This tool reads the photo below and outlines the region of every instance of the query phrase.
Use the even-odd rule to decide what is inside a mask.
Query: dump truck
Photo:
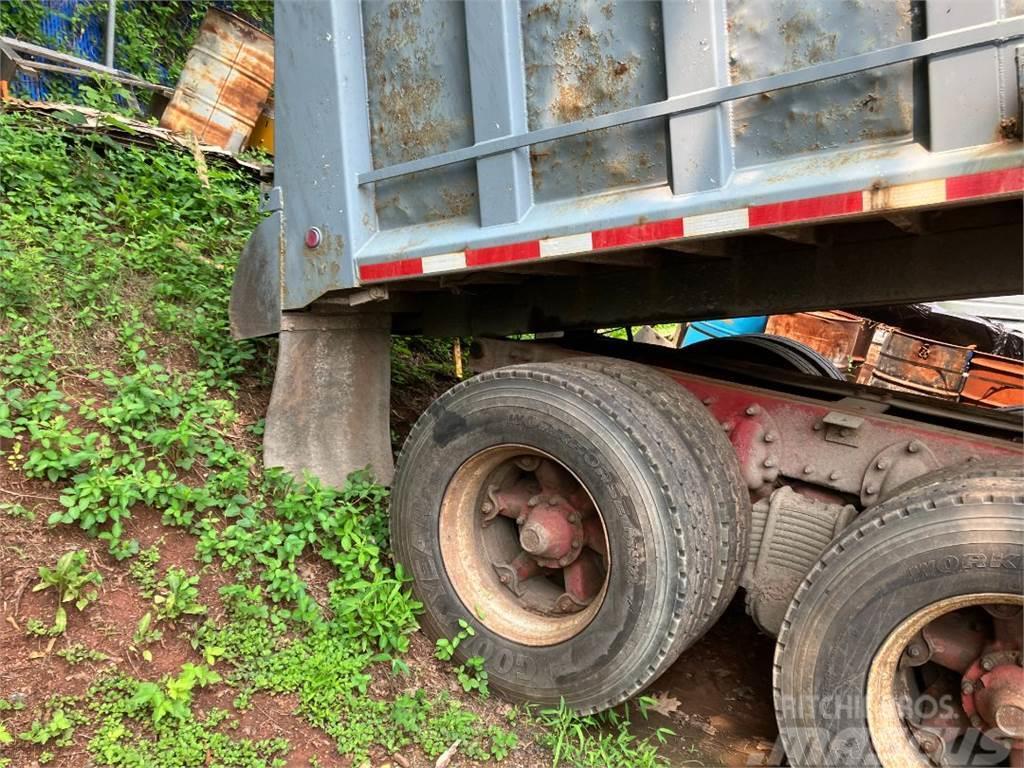
[[[230,311],[236,337],[279,336],[278,361],[264,438],[265,463],[337,484],[364,466],[390,487],[392,545],[423,604],[422,627],[431,637],[454,636],[464,620],[475,632],[456,653],[484,657],[491,686],[510,700],[565,704],[583,714],[604,710],[644,690],[716,621],[740,591],[757,626],[778,639],[772,680],[782,743],[793,766],[1024,764],[1024,672],[1022,661],[1024,494],[1020,415],[815,375],[814,365],[771,366],[747,350],[694,362],[671,350],[602,337],[595,328],[1021,293],[1022,284],[1024,6],[1017,0],[471,0],[278,0],[275,15],[276,176],[263,195],[264,217],[240,256]],[[472,336],[478,374],[451,387],[418,418],[393,469],[389,427],[389,335]],[[803,353],[789,343],[777,356],[799,362]],[[910,352],[925,363],[934,351],[923,343]]]

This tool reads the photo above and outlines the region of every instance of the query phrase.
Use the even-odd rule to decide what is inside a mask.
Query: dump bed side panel
[[[277,90],[280,103],[278,181],[285,230],[281,239],[282,308],[301,308],[329,291],[382,281],[488,267],[515,260],[566,257],[596,250],[906,207],[949,204],[968,198],[1020,194],[1020,70],[1024,1],[930,2],[875,0],[531,0],[494,2],[441,0],[277,0]],[[322,236],[306,245],[306,235],[314,227]]]

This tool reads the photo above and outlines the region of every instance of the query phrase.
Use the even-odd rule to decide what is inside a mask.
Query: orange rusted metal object
[[[972,349],[914,336],[886,326],[880,326],[876,329],[866,361],[858,378],[860,382],[884,388],[915,393],[950,400],[958,399],[966,377],[966,372]]]
[[[852,314],[840,311],[814,311],[772,316],[767,320],[766,333],[796,340],[810,347],[829,360],[841,371],[846,372],[863,363],[871,338],[869,332],[870,321]]]
[[[197,39],[186,61],[173,97],[164,112],[160,125],[177,133],[191,133],[202,143],[218,146],[232,152],[238,152],[243,148],[268,98],[273,82],[274,65],[273,38],[236,16],[211,7],[203,20]]]
[[[993,407],[1024,406],[1024,362],[990,354],[976,352],[971,359],[969,371],[961,393],[962,400]]]

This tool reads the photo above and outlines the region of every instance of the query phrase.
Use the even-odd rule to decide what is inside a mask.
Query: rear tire
[[[869,726],[869,712],[880,710],[878,700],[868,695],[870,674],[881,652],[907,621],[935,607],[993,593],[1012,603],[1024,600],[1024,572],[1020,569],[1024,548],[1024,484],[1017,478],[950,479],[901,496],[868,512],[842,534],[810,572],[790,605],[778,640],[774,670],[775,702],[781,737],[792,766],[903,764],[901,754]],[[914,762],[929,766],[926,756],[917,750]]]
[[[667,375],[641,364],[604,357],[582,357],[569,360],[569,364],[587,368],[613,377],[647,400],[673,427],[679,445],[701,466],[708,481],[708,491],[712,497],[715,558],[714,587],[708,613],[703,619],[702,633],[711,627],[722,615],[737,591],[742,570],[748,559],[751,516],[750,498],[737,461],[735,451],[719,425],[699,400]]]
[[[431,638],[456,636],[460,619],[468,621],[476,633],[459,646],[455,658],[484,657],[491,687],[512,699],[554,704],[563,698],[569,707],[586,714],[614,706],[646,687],[701,631],[712,600],[714,539],[710,523],[715,514],[709,485],[725,483],[676,444],[673,428],[653,405],[610,376],[561,364],[528,364],[491,371],[459,384],[436,401],[416,423],[399,457],[391,504],[391,525],[395,556],[413,576],[415,592],[424,605],[422,627]],[[440,527],[441,514],[451,515],[450,487],[465,485],[458,472],[489,452],[512,446],[549,459],[570,472],[589,495],[603,520],[608,550],[605,587],[588,624],[553,642],[501,629],[516,624],[494,614],[496,605],[509,605],[494,573],[480,567],[474,590],[495,599],[467,605],[465,580],[456,576],[464,564],[445,560],[444,551],[451,551],[450,526]],[[535,612],[523,615],[524,625],[536,621]],[[479,515],[473,504],[458,514]]]

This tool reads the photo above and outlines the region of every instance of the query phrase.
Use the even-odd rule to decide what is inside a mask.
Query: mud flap
[[[264,436],[264,465],[283,468],[299,478],[307,470],[327,485],[341,487],[351,472],[368,467],[378,483],[391,484],[393,465],[390,437],[390,316],[385,314],[337,314],[287,313],[279,316],[280,330],[278,360]]]
[[[282,212],[278,210],[259,223],[241,253],[233,284],[229,308],[230,326],[233,339],[244,339],[275,334],[281,330],[281,302],[280,271],[283,230]]]

